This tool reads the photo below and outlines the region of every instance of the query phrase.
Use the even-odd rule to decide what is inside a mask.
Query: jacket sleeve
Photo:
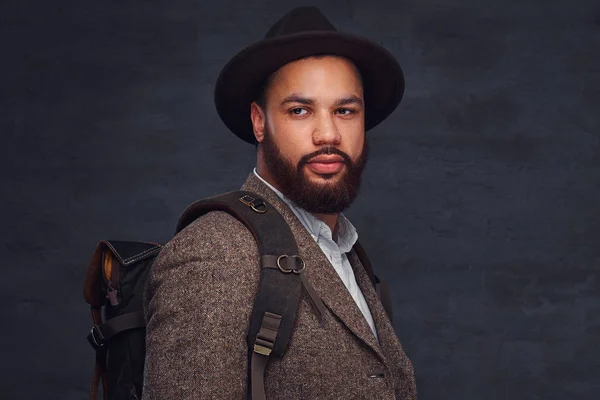
[[[147,324],[143,400],[198,399],[244,399],[247,392],[247,349],[246,336],[259,278],[258,250],[252,234],[236,219],[223,211],[213,211],[200,218],[183,230],[164,246],[149,271],[144,294],[144,308]]]

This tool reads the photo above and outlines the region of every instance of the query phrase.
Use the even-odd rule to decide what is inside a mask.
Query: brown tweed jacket
[[[147,322],[147,348],[144,381],[144,400],[206,399],[244,399],[247,395],[247,330],[260,273],[257,244],[250,231],[239,221],[223,211],[213,211],[199,218],[180,232],[163,247],[149,274],[144,297],[144,306]],[[395,332],[354,250],[348,254],[355,276],[373,315],[380,341],[379,345],[366,321],[345,286],[320,248],[290,209],[277,195],[251,172],[241,189],[252,191],[262,196],[277,209],[288,223],[298,243],[299,255],[304,259],[309,280],[327,307],[324,324],[321,328],[305,292],[300,305],[296,327],[285,355],[270,362],[265,373],[265,388],[267,400],[284,399],[417,399],[416,389],[412,364],[403,351]]]

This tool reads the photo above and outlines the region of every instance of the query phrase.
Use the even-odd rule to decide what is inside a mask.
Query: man
[[[216,108],[226,125],[244,141],[257,144],[257,165],[241,188],[265,198],[286,220],[297,242],[299,254],[305,262],[308,280],[327,308],[321,325],[304,292],[293,333],[286,354],[269,362],[264,376],[266,399],[417,399],[412,365],[402,349],[387,315],[353,247],[359,235],[342,213],[356,198],[367,157],[366,131],[385,119],[399,104],[404,88],[403,72],[391,54],[373,42],[339,33],[315,7],[303,7],[291,11],[272,27],[266,39],[241,51],[225,66],[218,79],[215,91]],[[147,325],[147,350],[143,399],[245,399],[248,392],[247,330],[260,275],[258,250],[254,237],[240,221],[223,211],[213,211],[195,220],[167,243],[157,258],[148,277],[145,298]]]

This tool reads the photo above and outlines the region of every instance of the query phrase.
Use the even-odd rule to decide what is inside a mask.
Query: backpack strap
[[[392,304],[389,288],[386,282],[380,279],[375,275],[371,264],[364,249],[360,243],[357,240],[354,245],[354,249],[373,285],[390,321],[393,321]]]
[[[105,349],[96,349],[95,364],[90,394],[90,400],[96,400],[99,390],[100,382],[102,382],[103,392],[103,400],[108,400],[107,381],[108,380],[106,366],[106,353]],[[91,311],[94,324],[100,324],[102,319],[100,308],[92,306]]]
[[[146,325],[143,309],[139,311],[131,312],[117,316],[99,325],[94,325],[87,337],[88,341],[96,351],[107,343],[116,335],[122,332],[132,329],[144,328]]]
[[[285,352],[292,334],[298,308],[300,303],[302,286],[306,289],[309,296],[320,317],[324,315],[325,309],[323,304],[304,275],[305,263],[299,255],[296,241],[288,225],[280,214],[270,203],[249,191],[238,190],[196,201],[186,208],[180,217],[176,229],[176,234],[199,217],[211,211],[219,210],[227,212],[243,223],[251,232],[256,240],[260,256],[261,271],[260,275],[259,290],[254,303],[247,339],[249,356],[251,400],[265,400],[264,373],[270,357],[281,357]]]

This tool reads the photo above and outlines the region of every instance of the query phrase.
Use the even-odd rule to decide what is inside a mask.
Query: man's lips
[[[320,163],[341,162],[344,162],[344,160],[341,156],[337,155],[321,155],[313,158],[309,161],[307,162],[311,163],[315,162]]]
[[[314,158],[310,161],[307,164],[310,169],[317,173],[324,174],[329,174],[339,172],[343,168],[344,164],[344,159],[339,156],[319,156]]]

